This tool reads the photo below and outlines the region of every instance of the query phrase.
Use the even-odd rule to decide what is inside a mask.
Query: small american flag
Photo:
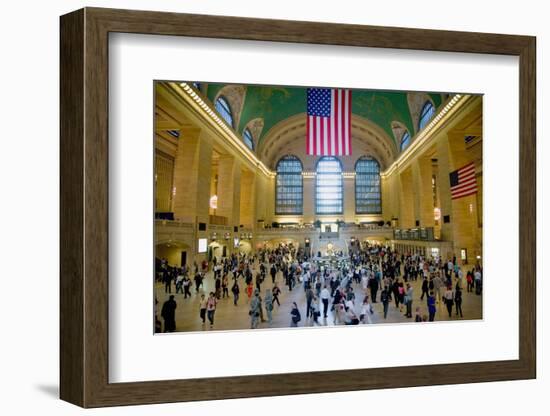
[[[452,199],[457,199],[466,196],[474,194],[477,192],[477,184],[476,179],[475,166],[473,162],[466,165],[459,169],[454,171],[449,174],[450,178],[451,196]]]
[[[347,89],[309,88],[307,91],[306,151],[308,155],[324,156],[329,155],[346,156],[352,154],[351,143],[351,91]]]

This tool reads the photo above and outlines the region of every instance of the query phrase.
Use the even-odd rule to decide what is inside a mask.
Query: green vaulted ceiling
[[[268,133],[270,129],[278,123],[294,115],[306,112],[306,88],[300,87],[256,86],[251,85],[246,87],[245,99],[237,130],[241,135],[248,122],[256,118],[264,118],[264,126],[260,140]],[[386,132],[390,138],[394,139],[392,128],[392,121],[402,122],[413,135],[414,129],[406,93],[402,92],[377,91],[369,90],[353,90],[352,97],[352,113],[363,117],[376,124]],[[209,100],[213,102],[222,88],[228,84],[218,84],[210,83],[207,87],[206,94]],[[441,94],[428,94],[437,108],[442,102]]]

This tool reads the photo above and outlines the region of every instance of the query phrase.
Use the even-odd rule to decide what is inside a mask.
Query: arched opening
[[[219,96],[216,100],[215,107],[220,116],[226,121],[229,126],[234,128],[234,120],[233,113],[229,104],[228,100],[223,96]]]
[[[316,169],[316,181],[315,192],[316,198],[315,200],[316,214],[321,215],[335,215],[343,213],[343,191],[342,168],[341,162],[338,158],[331,156],[326,156],[319,159]]]
[[[303,211],[303,196],[302,163],[296,156],[288,155],[281,158],[277,164],[276,189],[276,202],[275,211],[277,215],[300,215]]]
[[[355,205],[357,214],[379,214],[382,212],[381,199],[381,189],[380,166],[377,160],[371,157],[364,156],[357,160],[355,167]]]
[[[419,131],[423,129],[429,122],[433,117],[435,113],[435,108],[431,101],[426,101],[422,108],[419,119],[418,125],[418,129]]]

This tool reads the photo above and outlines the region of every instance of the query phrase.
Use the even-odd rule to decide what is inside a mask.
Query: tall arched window
[[[431,101],[426,101],[422,108],[419,119],[418,130],[420,130],[424,128],[432,118],[435,112],[435,109]]]
[[[252,134],[248,128],[246,128],[243,133],[243,140],[244,142],[250,150],[254,150],[254,142]]]
[[[231,109],[227,100],[224,96],[221,96],[216,99],[215,106],[215,108],[222,118],[226,121],[229,126],[234,127],[233,122],[233,117]]]
[[[302,163],[296,156],[288,155],[280,159],[276,168],[277,173],[276,180],[276,203],[275,210],[276,214],[281,215],[297,214],[301,215],[303,212],[303,193],[302,170]]]
[[[320,158],[317,164],[316,177],[316,214],[343,214],[343,191],[342,168],[340,161],[336,157],[329,156]]]
[[[381,214],[381,191],[380,168],[379,163],[374,159],[370,157],[361,157],[357,162],[355,168],[355,205],[357,214]]]
[[[406,148],[407,148],[410,143],[411,138],[409,133],[408,132],[406,130],[402,136],[400,144],[400,151],[402,151]]]

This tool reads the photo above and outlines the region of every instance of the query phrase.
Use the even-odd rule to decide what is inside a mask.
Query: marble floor
[[[240,290],[240,299],[235,307],[232,296],[220,299],[215,313],[214,326],[210,327],[208,321],[204,326],[199,315],[199,306],[200,294],[204,293],[207,297],[209,292],[214,290],[214,281],[213,274],[208,272],[204,281],[204,287],[197,293],[193,285],[190,298],[184,299],[184,295],[180,293],[176,294],[172,283],[172,293],[177,304],[176,315],[176,332],[224,330],[237,330],[250,329],[249,306],[243,279],[239,278]],[[276,280],[281,290],[279,298],[282,306],[274,305],[273,321],[270,327],[267,322],[260,323],[258,328],[289,328],[291,320],[290,314],[292,302],[297,302],[303,319],[298,323],[298,327],[315,326],[311,319],[306,319],[306,305],[305,292],[301,284],[290,291],[284,284],[282,273],[277,273]],[[388,323],[414,323],[414,315],[416,307],[421,307],[421,315],[427,314],[427,308],[425,299],[421,301],[421,280],[411,283],[414,290],[414,298],[412,307],[413,313],[413,319],[404,316],[405,308],[396,308],[394,302],[390,303],[387,319],[383,318],[383,308],[380,302],[373,304],[374,313],[371,317],[373,324]],[[464,318],[456,317],[454,306],[451,319],[443,302],[438,303],[435,321],[464,320],[482,319],[482,296],[477,295],[473,292],[467,293],[465,281],[463,287],[463,302],[462,307]],[[158,301],[157,312],[159,318],[162,305],[168,298],[170,294],[165,292],[164,283],[155,283],[155,293]],[[355,303],[357,314],[360,310],[360,305],[363,299],[363,290],[360,284],[352,284],[356,295]],[[321,326],[335,326],[333,312],[329,310],[327,319],[322,318],[322,305],[320,306],[321,316],[318,321]],[[272,288],[271,277],[268,275],[261,286],[261,294],[263,298],[266,290]]]

